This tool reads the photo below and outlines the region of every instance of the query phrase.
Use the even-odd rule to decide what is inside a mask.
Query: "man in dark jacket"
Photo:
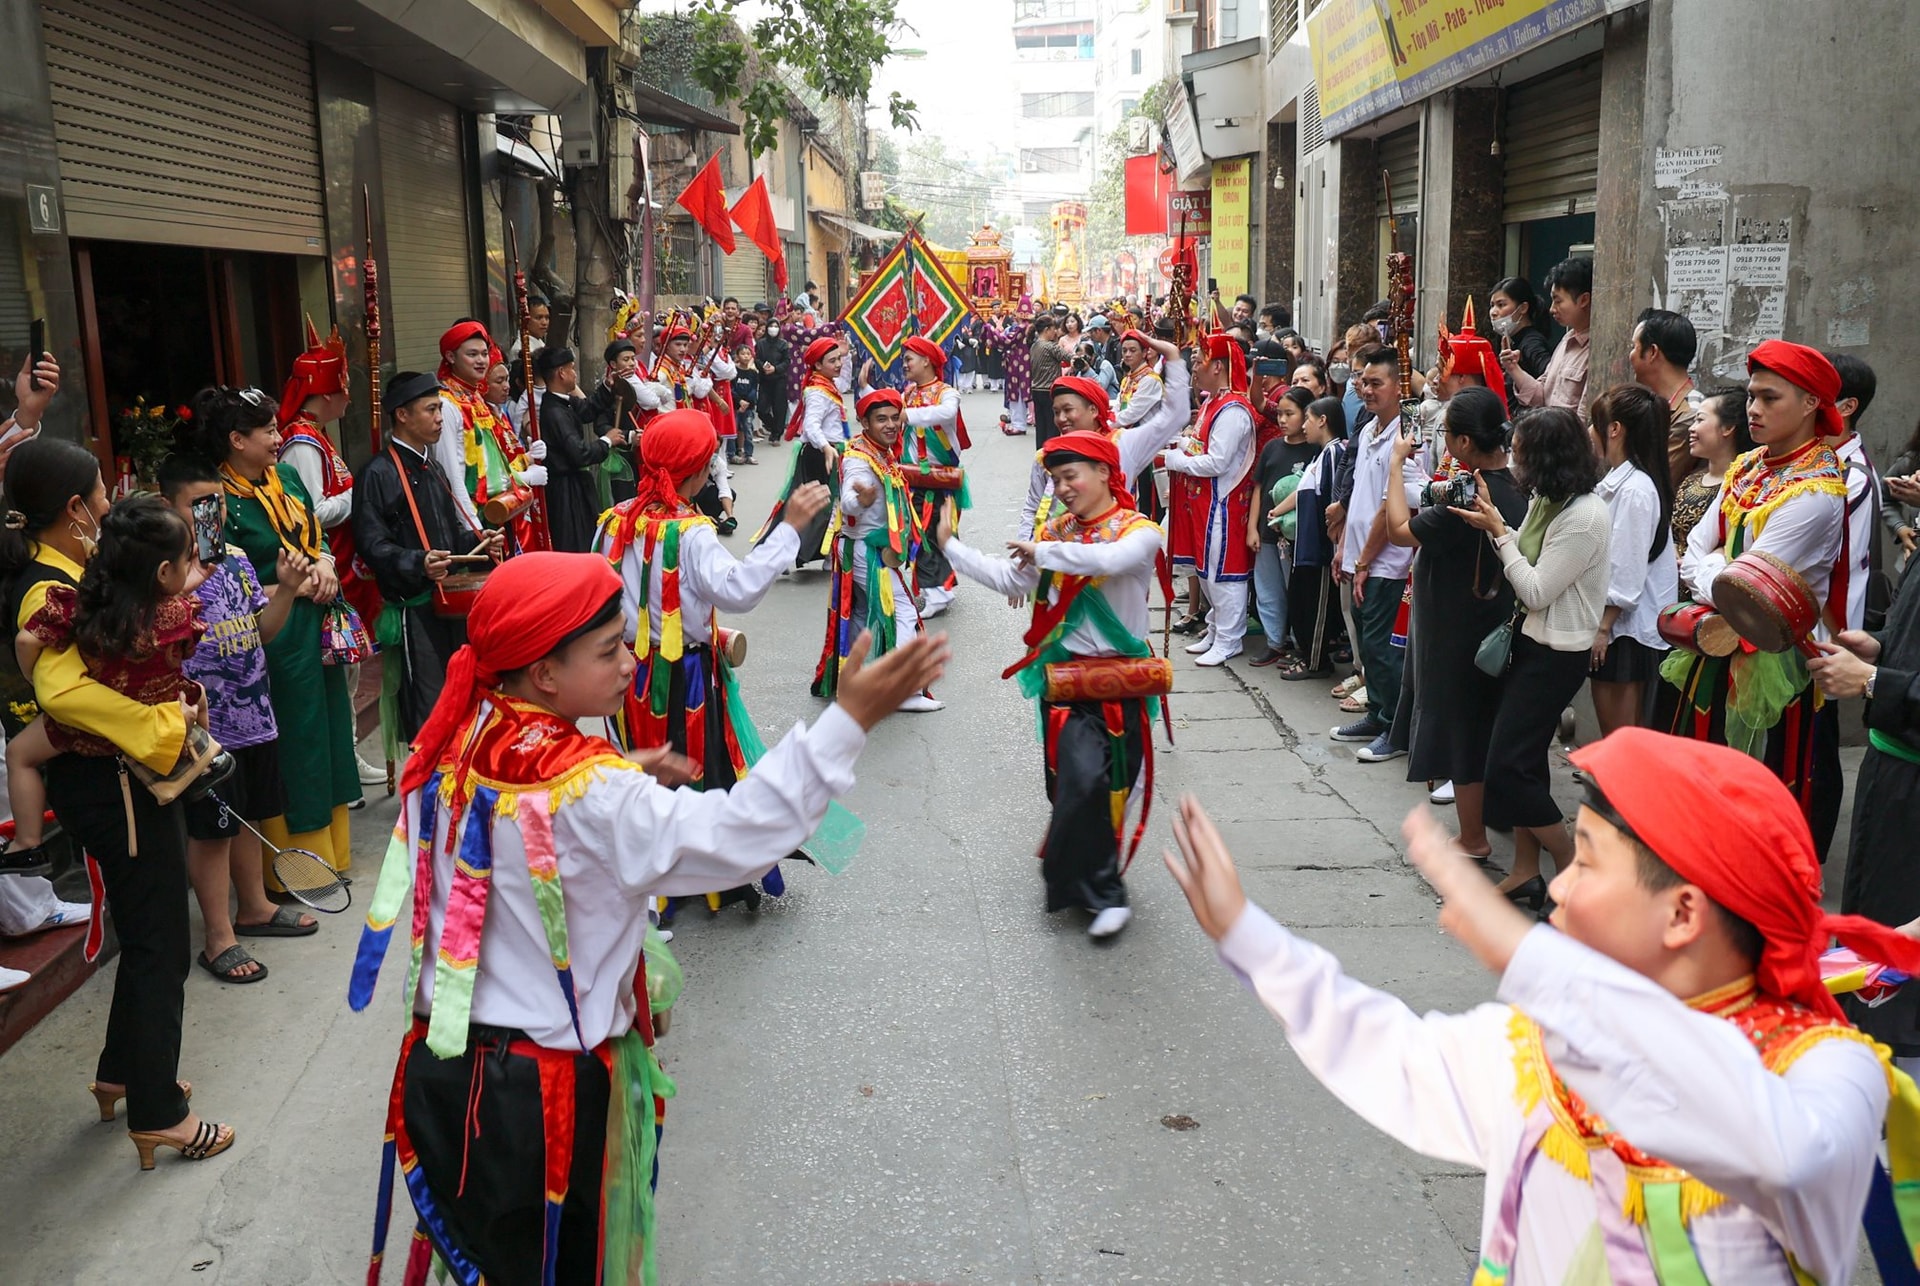
[[[546,502],[552,547],[559,552],[592,553],[594,532],[602,507],[594,474],[615,448],[624,444],[624,432],[617,423],[596,435],[592,411],[586,399],[578,395],[578,375],[575,355],[568,346],[543,348],[535,357],[536,369],[548,388],[540,403],[541,436],[548,444]]]
[[[784,433],[788,416],[788,395],[791,361],[791,345],[783,335],[781,322],[777,318],[768,322],[755,347],[755,361],[760,378],[759,419],[771,441],[779,441]]]

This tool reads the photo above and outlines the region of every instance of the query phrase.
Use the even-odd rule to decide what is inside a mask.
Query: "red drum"
[[[507,491],[492,497],[482,506],[482,517],[489,526],[503,527],[526,511],[532,504],[535,498],[532,488],[516,482]]]
[[[1170,660],[1149,655],[1144,657],[1086,657],[1045,665],[1044,700],[1051,702],[1101,701],[1160,696],[1170,694],[1174,670]]]
[[[1820,606],[1810,586],[1797,570],[1779,558],[1761,551],[1751,551],[1736,558],[1713,581],[1713,597],[1718,609],[1743,639],[1758,650],[1777,653],[1799,647],[1812,650],[1808,638],[1820,621]]]
[[[436,616],[463,619],[467,617],[490,572],[491,568],[486,571],[458,572],[449,574],[432,587],[432,607]]]
[[[1672,604],[1661,612],[1657,627],[1662,638],[1676,648],[1715,657],[1729,656],[1740,647],[1740,636],[1731,623],[1708,605],[1685,602]]]
[[[738,668],[744,661],[747,654],[747,637],[743,631],[722,627],[718,627],[712,647],[715,653],[723,657],[731,667]]]
[[[916,465],[903,465],[902,472],[909,486],[914,489],[927,489],[947,491],[958,491],[964,483],[964,469],[959,466],[920,464]]]

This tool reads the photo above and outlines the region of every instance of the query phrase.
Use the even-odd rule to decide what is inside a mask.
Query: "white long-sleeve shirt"
[[[430,450],[450,483],[454,498],[467,525],[476,531],[482,528],[481,518],[468,488],[464,483],[467,468],[466,449],[467,430],[463,413],[459,405],[444,394],[441,398],[441,431]]]
[[[1835,449],[1846,476],[1847,491],[1848,567],[1846,617],[1842,629],[1864,630],[1873,546],[1878,530],[1882,483],[1857,434]]]
[[[1667,651],[1669,646],[1659,635],[1658,624],[1661,611],[1679,598],[1678,566],[1672,550],[1670,530],[1661,527],[1658,489],[1652,479],[1629,461],[1610,469],[1594,490],[1608,506],[1611,523],[1606,606],[1621,609],[1608,636],[1610,640],[1628,637],[1656,651]],[[1657,554],[1647,558],[1657,528],[1664,533]]]
[[[312,502],[313,514],[323,530],[330,530],[350,518],[352,506],[352,492],[350,488],[336,496],[329,497],[324,494],[325,474],[325,459],[321,449],[310,441],[294,440],[285,444],[279,461],[292,465]]]
[[[926,406],[904,408],[905,427],[902,440],[902,459],[907,465],[916,466],[925,458],[936,464],[944,463],[923,447],[923,436],[935,438],[957,457],[960,449],[956,429],[961,411],[961,396],[958,389],[948,385],[943,388],[936,403]]]
[[[1102,578],[1100,589],[1118,621],[1135,637],[1145,638],[1150,628],[1149,596],[1154,577],[1155,561],[1163,540],[1159,527],[1144,521],[1116,541],[1039,540],[1035,545],[1035,567],[1021,568],[1010,560],[986,555],[954,537],[942,548],[952,566],[960,574],[1008,597],[1030,597],[1038,587],[1041,571]],[[1068,632],[1061,642],[1070,653],[1080,656],[1118,655],[1096,628],[1084,624]],[[1056,584],[1049,601],[1057,601],[1059,590]]]
[[[1125,484],[1129,492],[1136,492],[1142,475],[1153,460],[1186,430],[1190,411],[1190,376],[1185,361],[1174,357],[1164,362],[1165,381],[1155,395],[1153,411],[1146,417],[1122,429],[1117,438]],[[1052,491],[1052,481],[1037,453],[1030,471],[1029,487],[1016,530],[1018,539],[1031,539],[1041,503]]]
[[[1340,557],[1341,570],[1352,574],[1378,514],[1382,511],[1387,487],[1394,481],[1392,463],[1393,445],[1400,432],[1400,416],[1383,424],[1377,420],[1364,431],[1356,443],[1353,487]],[[1370,578],[1377,580],[1396,580],[1408,577],[1415,549],[1387,543],[1376,553],[1370,568]],[[1419,507],[1421,489],[1431,475],[1431,460],[1424,444],[1402,464],[1398,481],[1404,488],[1410,511]]]
[[[782,570],[793,565],[800,537],[790,524],[782,522],[743,559],[736,559],[724,546],[712,526],[692,523],[682,533],[678,555],[681,629],[687,643],[711,643],[709,622],[712,611],[743,615],[758,605]],[[622,603],[627,643],[635,644],[638,638],[640,579],[643,561],[637,552],[629,551],[619,565],[623,583]],[[649,636],[657,643],[660,629],[663,570],[655,560],[647,590]],[[611,542],[602,534],[601,552],[611,553]]]
[[[800,436],[809,445],[823,449],[830,444],[837,449],[848,440],[847,414],[844,396],[852,388],[852,377],[843,364],[843,371],[835,381],[840,395],[832,398],[818,388],[804,388],[802,395],[804,408]]]
[[[1747,546],[1747,551],[1768,552],[1797,569],[1821,605],[1825,603],[1834,566],[1839,556],[1844,531],[1845,499],[1835,494],[1804,492],[1787,498],[1771,513],[1759,534]],[[1681,580],[1690,588],[1693,601],[1712,604],[1712,582],[1730,563],[1722,544],[1720,513],[1716,505],[1692,528],[1680,567]],[[1826,638],[1824,622],[1815,631],[1816,638]]]
[[[1500,1000],[1458,1015],[1413,1013],[1402,1001],[1346,976],[1333,956],[1250,905],[1220,944],[1220,955],[1284,1026],[1295,1053],[1328,1090],[1372,1124],[1417,1153],[1486,1171],[1481,1243],[1495,1230],[1501,1194],[1517,1161],[1523,1125],[1510,1024],[1517,1009],[1541,1028],[1547,1054],[1568,1087],[1634,1146],[1686,1171],[1728,1198],[1728,1203],[1691,1219],[1688,1232],[1708,1281],[1746,1286],[1789,1286],[1794,1281],[1783,1247],[1824,1286],[1845,1286],[1853,1271],[1859,1225],[1888,1098],[1887,1076],[1868,1046],[1846,1039],[1821,1040],[1780,1076],[1766,1070],[1745,1034],[1725,1019],[1694,1010],[1647,978],[1543,925],[1528,933],[1499,983]],[[1513,1286],[1559,1286],[1596,1223],[1596,1192],[1544,1155],[1530,1167],[1522,1186]]]
[[[589,1048],[631,1029],[636,1014],[633,981],[647,924],[646,905],[649,896],[689,896],[755,879],[802,843],[820,822],[830,801],[850,791],[866,734],[845,710],[833,705],[808,727],[795,726],[739,783],[723,793],[667,788],[633,764],[604,765],[581,792],[551,813],[552,845],[558,861],[581,1032]],[[539,1044],[560,1050],[578,1045],[552,962],[517,821],[496,818],[493,827],[494,867],[471,1009],[472,1022],[521,1030]],[[435,886],[423,959],[436,959],[453,864],[447,831],[448,809],[436,811]],[[411,853],[417,841],[418,796],[412,792],[402,808]],[[425,1015],[431,1005],[433,968],[423,969],[414,1011]]]
[[[1161,376],[1150,370],[1143,375],[1123,402],[1116,404],[1114,416],[1115,423],[1123,427],[1130,427],[1140,423],[1160,408],[1166,387]]]

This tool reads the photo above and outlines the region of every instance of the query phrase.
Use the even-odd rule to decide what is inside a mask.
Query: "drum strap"
[[[406,499],[412,520],[421,543],[422,553],[430,551],[433,547],[426,534],[407,471],[395,445],[389,443],[388,452],[396,467],[399,482]],[[450,486],[442,476],[441,482],[450,499],[455,499],[454,511],[464,524],[466,520]],[[474,535],[479,538],[483,533],[467,524]],[[430,474],[434,472],[433,463],[427,460],[426,467]]]

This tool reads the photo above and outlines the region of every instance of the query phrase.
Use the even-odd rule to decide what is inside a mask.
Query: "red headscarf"
[[[1121,334],[1120,339],[1123,344],[1128,340],[1134,340],[1151,356],[1157,357],[1157,353],[1151,345],[1149,336],[1136,328],[1129,328]]]
[[[478,322],[463,322],[455,325],[444,332],[439,341],[439,350],[443,355],[438,370],[438,376],[443,382],[452,378],[460,378],[455,373],[448,356],[471,339],[480,338],[489,344],[491,366],[497,359],[492,355],[497,353],[486,327]],[[462,381],[471,385],[471,381]]]
[[[836,348],[841,346],[841,340],[835,335],[824,335],[811,342],[804,351],[803,361],[806,371],[811,373],[820,361]]]
[[[1110,399],[1106,389],[1097,381],[1082,376],[1064,376],[1056,379],[1054,387],[1056,394],[1063,391],[1073,393],[1092,404],[1096,412],[1098,426],[1104,429],[1112,427],[1112,416]]]
[[[1472,301],[1469,297],[1463,310],[1461,331],[1449,336],[1443,323],[1440,328],[1439,349],[1439,370],[1442,378],[1452,374],[1477,375],[1504,405],[1508,398],[1504,373],[1492,344],[1487,338],[1477,335]]]
[[[856,406],[856,414],[863,422],[872,409],[881,405],[891,405],[898,408],[904,408],[904,397],[899,391],[891,388],[878,388],[870,391],[858,399]]]
[[[1118,445],[1104,432],[1083,430],[1059,434],[1048,440],[1042,448],[1042,464],[1049,468],[1078,459],[1107,466],[1109,473],[1109,488],[1116,502],[1126,509],[1137,509],[1137,503],[1127,487],[1127,480],[1123,473]]]
[[[1840,389],[1840,378],[1837,371],[1825,356],[1813,348],[1780,340],[1763,340],[1748,356],[1749,375],[1759,366],[1771,371],[1818,398],[1819,435],[1830,437],[1843,437],[1846,432],[1845,422],[1835,405]]]
[[[1230,379],[1229,391],[1245,394],[1249,389],[1249,380],[1245,354],[1240,345],[1232,336],[1223,332],[1214,332],[1206,336],[1202,342],[1201,357],[1203,361],[1225,360],[1229,363]]]
[[[1731,748],[1629,727],[1576,751],[1572,758],[1631,829],[1663,861],[1726,910],[1755,927],[1765,940],[1757,977],[1762,990],[1840,1020],[1843,1012],[1822,983],[1817,959],[1832,936],[1867,960],[1920,974],[1920,942],[1865,917],[1824,914],[1818,903],[1821,878],[1808,827],[1798,804],[1785,785],[1758,760]]]
[[[947,354],[937,345],[921,336],[913,336],[906,339],[903,345],[905,349],[919,354],[931,364],[937,376],[943,371],[947,361]]]
[[[680,409],[660,414],[647,424],[640,456],[640,473],[637,485],[637,498],[641,507],[656,504],[674,508],[679,499],[678,486],[707,466],[717,446],[716,430],[709,414],[697,409]]]
[[[464,720],[475,711],[483,691],[497,685],[502,674],[529,665],[552,652],[565,637],[591,620],[621,591],[620,577],[606,558],[598,554],[531,552],[516,556],[493,570],[467,618],[467,641],[448,662],[444,686],[432,712],[415,741],[400,783],[403,792],[415,791],[428,780]]]
[[[290,377],[284,388],[279,410],[279,420],[283,427],[291,423],[309,397],[336,395],[346,390],[346,359],[345,348],[336,324],[327,340],[322,341],[310,315],[305,318],[307,349],[293,361]]]

